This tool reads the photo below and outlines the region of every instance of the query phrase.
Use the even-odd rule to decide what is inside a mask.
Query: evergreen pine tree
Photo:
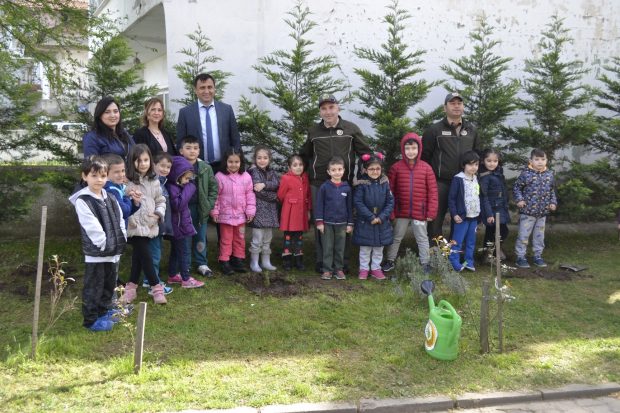
[[[31,151],[37,148],[45,150],[47,145],[53,148],[60,146],[54,140],[55,130],[52,126],[38,121],[43,114],[36,109],[41,96],[39,85],[27,82],[30,76],[20,77],[21,72],[33,72],[40,63],[43,67],[46,79],[55,98],[61,94],[70,82],[71,74],[59,59],[59,54],[69,55],[73,51],[84,47],[83,40],[87,35],[89,24],[92,19],[86,10],[76,6],[74,0],[52,0],[41,2],[6,0],[0,2],[0,153],[14,161],[28,159]]]
[[[66,54],[82,47],[91,18],[86,10],[76,7],[76,1],[70,0],[24,1],[16,0],[1,0],[0,5],[0,155],[16,163],[28,159],[31,151],[50,141],[51,148],[59,147],[59,143],[50,138],[57,131],[49,124],[39,122],[41,114],[36,108],[41,96],[39,86],[20,76],[20,71],[31,72],[38,63],[42,65],[51,89],[55,95],[63,91],[70,79],[69,74],[58,58],[58,54]],[[38,183],[47,179],[37,179],[12,166],[2,166],[0,173],[0,222],[18,219],[29,212],[31,202],[39,196],[41,188]]]
[[[563,202],[559,211],[572,219],[581,220],[604,220],[612,218],[620,208],[620,58],[613,57],[611,64],[602,67],[607,71],[597,78],[603,83],[603,87],[596,90],[594,102],[605,113],[596,117],[600,126],[598,133],[594,134],[588,142],[595,148],[606,156],[588,165],[573,162],[572,169],[562,174],[563,182],[558,189],[559,194]]]
[[[174,100],[186,106],[197,100],[194,89],[193,80],[198,74],[205,73],[211,74],[215,80],[216,84],[216,94],[215,99],[222,100],[227,83],[226,79],[231,76],[231,73],[219,70],[211,69],[212,65],[220,61],[221,58],[210,53],[214,50],[211,45],[211,41],[198,25],[197,29],[192,33],[185,35],[195,47],[183,48],[178,52],[187,57],[187,60],[173,66],[178,76],[183,82],[186,93],[184,98]]]
[[[308,128],[319,118],[318,100],[321,94],[338,94],[346,89],[345,82],[329,75],[338,66],[333,55],[313,56],[312,47],[314,43],[307,35],[318,24],[310,19],[311,11],[298,0],[292,10],[286,14],[290,17],[283,19],[291,30],[289,37],[294,40],[294,48],[289,51],[281,49],[259,59],[259,63],[252,68],[266,78],[270,85],[265,87],[252,87],[251,91],[267,98],[271,104],[283,112],[281,119],[272,119],[267,111],[260,109],[246,98],[241,99],[239,123],[244,145],[253,146],[259,144],[269,145],[276,154],[284,157],[297,152],[306,140]],[[255,134],[261,128],[257,122],[262,122],[266,128],[262,133]],[[341,102],[347,100],[340,98]]]
[[[494,50],[501,42],[492,39],[493,27],[487,23],[486,16],[482,15],[478,19],[478,26],[469,34],[469,38],[473,44],[474,49],[471,55],[455,59],[449,59],[453,66],[443,65],[442,70],[454,80],[449,91],[457,90],[463,95],[467,110],[467,119],[476,125],[481,147],[488,147],[493,145],[494,138],[499,135],[502,124],[506,119],[516,108],[516,95],[520,86],[517,79],[502,81],[503,74],[508,70],[508,64],[512,59],[494,54]]]
[[[69,80],[66,76],[66,70],[58,58],[59,53],[70,54],[73,50],[84,49],[83,40],[88,34],[88,30],[91,24],[97,21],[83,8],[79,7],[74,0],[21,1],[17,0],[2,0],[0,4],[0,42],[3,52],[9,52],[4,58],[8,57],[20,67],[31,62],[40,63],[44,66],[48,81],[52,90],[56,92],[61,91]],[[14,50],[19,50],[20,54],[11,52],[11,45],[15,46]],[[0,95],[4,93],[4,89],[0,89]]]
[[[610,112],[610,116],[599,116],[599,121],[602,125],[600,134],[595,135],[591,140],[593,146],[603,152],[607,153],[613,157],[616,163],[620,166],[620,57],[612,57],[612,64],[602,67],[609,73],[604,73],[597,78],[603,83],[604,88],[596,90],[595,105],[601,109]]]
[[[117,99],[121,107],[122,122],[127,129],[131,133],[141,126],[141,118],[144,108],[144,102],[157,93],[157,86],[145,86],[140,74],[143,65],[132,61],[134,54],[126,39],[121,34],[113,34],[104,38],[102,43],[95,46],[91,58],[88,63],[86,71],[90,78],[89,86],[82,98],[87,103],[91,104],[95,103],[105,96],[111,96]],[[81,113],[82,121],[90,126],[93,121],[91,113]]]
[[[565,160],[563,156],[558,159],[560,150],[585,143],[597,131],[593,112],[578,113],[583,111],[591,99],[591,91],[580,82],[587,71],[580,60],[566,60],[564,54],[566,45],[573,41],[559,16],[553,16],[538,44],[540,50],[539,57],[532,59],[526,59],[525,71],[528,75],[524,82],[524,87],[527,97],[519,102],[520,107],[528,117],[526,126],[506,129],[503,133],[508,141],[505,150],[507,160],[522,165],[531,148],[540,148],[546,152],[550,164],[558,164]]]
[[[421,66],[424,50],[408,50],[407,42],[403,38],[407,20],[412,16],[403,9],[399,8],[398,0],[394,0],[387,7],[389,11],[382,20],[387,26],[388,39],[379,49],[355,48],[356,56],[375,65],[379,69],[375,72],[360,67],[353,70],[362,78],[363,85],[354,95],[361,101],[366,109],[355,111],[362,118],[370,120],[375,131],[374,140],[377,148],[386,154],[386,163],[391,164],[400,154],[400,139],[407,132],[412,130],[412,121],[407,115],[407,111],[426,97],[430,89],[440,83],[412,79],[423,71]],[[420,118],[427,115],[423,112],[419,112]],[[417,132],[422,135],[422,129]],[[427,119],[424,123],[429,123]]]

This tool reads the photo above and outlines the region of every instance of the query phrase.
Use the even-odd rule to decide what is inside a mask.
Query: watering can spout
[[[432,295],[428,295],[428,301],[429,309],[434,309],[435,307],[435,303]]]

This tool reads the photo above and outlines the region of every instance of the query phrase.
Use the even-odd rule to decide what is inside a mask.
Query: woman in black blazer
[[[142,119],[144,126],[135,132],[133,138],[136,144],[140,143],[147,144],[154,158],[160,152],[167,152],[172,156],[178,155],[177,149],[169,135],[163,128],[165,113],[163,103],[161,99],[156,97],[150,99],[145,102],[145,109]]]

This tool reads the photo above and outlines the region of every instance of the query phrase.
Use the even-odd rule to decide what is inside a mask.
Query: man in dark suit
[[[233,110],[230,105],[215,100],[216,87],[214,78],[209,74],[202,73],[196,76],[193,82],[198,101],[191,104],[181,109],[178,116],[177,129],[177,143],[185,136],[190,135],[198,137],[200,141],[200,158],[211,165],[215,173],[219,170],[224,153],[230,148],[241,149],[239,131]]]
[[[215,80],[210,74],[201,73],[195,77],[193,83],[195,93],[199,100],[181,109],[179,113],[177,125],[177,147],[183,137],[191,135],[199,139],[200,152],[199,157],[210,165],[215,173],[222,167],[227,167],[221,163],[227,149],[234,148],[240,151],[240,137],[237,124],[233,110],[230,105],[215,100],[216,89]],[[206,264],[207,223],[205,222],[196,228],[197,234],[193,237],[192,244],[193,254],[198,264],[198,270],[200,274],[208,276],[212,273],[210,269]],[[200,222],[198,211],[190,202],[190,207],[193,222]],[[219,240],[219,226],[216,227]]]

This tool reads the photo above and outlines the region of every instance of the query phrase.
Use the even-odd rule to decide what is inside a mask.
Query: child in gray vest
[[[107,180],[107,172],[108,166],[100,156],[92,156],[84,160],[81,169],[82,178],[88,186],[70,196],[69,200],[75,207],[80,225],[83,252],[85,257],[85,270],[82,302],[83,326],[93,331],[108,331],[112,329],[114,324],[119,318],[115,318],[115,311],[112,307],[112,298],[116,285],[118,262],[126,244],[126,231],[121,209],[115,197],[108,195],[103,188]]]

